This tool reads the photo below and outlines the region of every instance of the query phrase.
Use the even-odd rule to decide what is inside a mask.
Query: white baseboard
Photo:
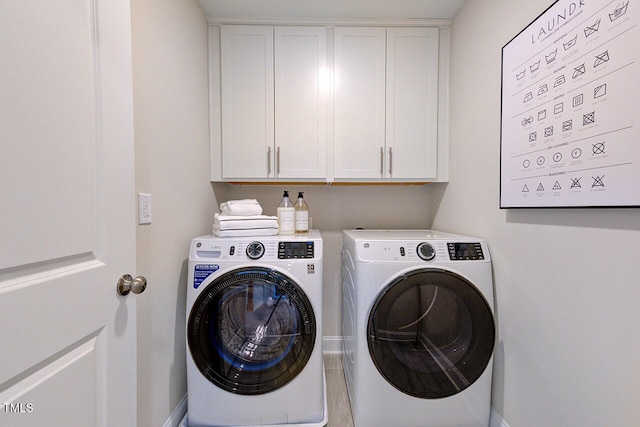
[[[337,353],[342,351],[342,336],[323,336],[323,353]]]
[[[179,427],[182,420],[187,412],[187,394],[185,394],[164,424],[163,427]]]
[[[509,427],[508,423],[502,418],[501,414],[500,414],[493,408],[491,408],[490,414],[490,418],[489,427]]]

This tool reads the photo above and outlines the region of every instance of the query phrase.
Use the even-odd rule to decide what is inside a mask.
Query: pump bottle
[[[282,200],[277,208],[277,218],[279,230],[279,234],[284,235],[290,235],[295,233],[295,210],[294,206],[289,197],[288,191],[285,190],[283,194]]]
[[[303,192],[298,192],[298,198],[295,205],[295,233],[307,233],[309,230],[309,211],[308,206],[305,201],[303,197]]]

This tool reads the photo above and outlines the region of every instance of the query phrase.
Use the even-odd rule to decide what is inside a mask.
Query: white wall
[[[493,408],[511,426],[629,426],[638,424],[640,395],[640,332],[639,287],[640,267],[640,210],[634,209],[499,210],[499,180],[501,47],[551,4],[552,0],[468,0],[456,18],[452,29],[451,136],[450,183],[441,189],[441,198],[432,228],[480,236],[487,239],[493,257],[499,326],[493,394]]]
[[[206,21],[196,0],[131,0],[132,20],[135,133],[136,157],[136,192],[152,193],[153,223],[137,227],[137,274],[146,275],[149,284],[145,293],[138,296],[138,427],[157,427],[163,425],[186,392],[185,325],[186,263],[191,238],[209,232],[216,201],[209,181],[207,30]]]

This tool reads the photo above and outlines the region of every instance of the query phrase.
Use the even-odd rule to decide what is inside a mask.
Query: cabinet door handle
[[[268,147],[267,152],[267,176],[270,176],[271,174],[271,147]]]
[[[279,177],[280,173],[280,147],[278,146],[276,150],[276,173]]]
[[[392,165],[393,161],[392,156],[392,147],[389,147],[389,176],[392,176]]]
[[[380,147],[380,175],[383,176],[384,170],[384,152],[383,147]]]

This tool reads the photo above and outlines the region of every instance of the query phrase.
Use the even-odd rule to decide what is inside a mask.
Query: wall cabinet
[[[220,27],[221,85],[221,146],[222,176],[223,180],[264,179],[326,179],[326,98],[323,77],[326,70],[326,29],[318,27],[283,27],[233,25]]]
[[[438,136],[438,89],[439,55],[438,28],[335,28],[335,67],[336,73],[335,112],[335,149],[334,178],[354,179],[437,180]]]
[[[334,33],[335,47],[334,166],[334,178],[344,178],[363,179],[382,178],[385,167],[383,163],[385,140],[385,96],[386,28],[336,28]]]
[[[212,148],[212,180],[216,181],[427,182],[446,180],[448,85],[448,36],[442,39],[443,29],[432,27],[379,27],[222,25],[210,27],[211,114]]]

